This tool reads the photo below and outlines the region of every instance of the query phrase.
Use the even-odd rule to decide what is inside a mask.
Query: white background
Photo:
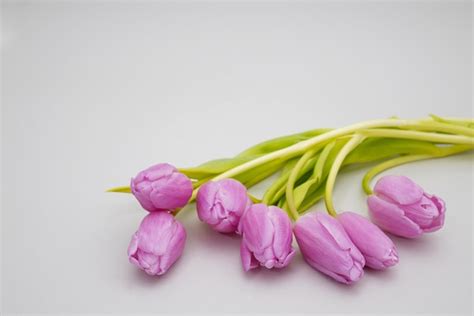
[[[401,2],[210,2],[88,2],[84,1],[44,2],[7,1],[2,4],[2,308],[3,312],[89,313],[203,312],[210,313],[232,312],[389,313],[470,313],[472,292],[472,154],[412,164],[391,171],[410,176],[429,191],[445,198],[448,208],[445,229],[414,241],[395,239],[402,262],[387,272],[366,271],[366,276],[355,286],[340,285],[307,266],[299,254],[286,270],[242,272],[238,239],[215,233],[197,220],[193,205],[179,216],[189,233],[184,255],[165,277],[150,278],[127,262],[126,251],[131,236],[145,213],[131,195],[103,193],[108,187],[127,184],[131,176],[155,162],[169,162],[185,168],[218,157],[231,156],[254,143],[277,136],[318,127],[337,127],[363,120],[393,116],[416,118],[432,113],[451,116],[472,116],[471,40],[472,10],[470,2],[445,1]],[[336,185],[336,208],[366,213],[365,197],[359,185],[364,169],[341,175]],[[253,191],[260,195],[264,186]]]

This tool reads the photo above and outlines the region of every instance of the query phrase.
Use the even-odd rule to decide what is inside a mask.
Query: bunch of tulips
[[[260,267],[269,269],[286,267],[294,256],[293,235],[306,262],[316,270],[344,284],[351,284],[363,276],[365,267],[381,270],[398,264],[399,258],[394,242],[383,232],[406,238],[415,238],[429,232],[437,231],[443,226],[446,208],[443,199],[426,192],[417,184],[405,176],[389,175],[379,178],[372,191],[371,180],[382,171],[409,162],[457,154],[474,149],[474,121],[469,119],[432,117],[416,120],[393,118],[369,121],[337,129],[317,129],[269,140],[251,147],[232,158],[213,160],[196,167],[178,169],[169,164],[160,163],[138,173],[131,181],[131,185],[108,190],[114,192],[131,192],[148,213],[133,236],[127,252],[130,262],[151,275],[161,275],[167,272],[182,253],[186,239],[186,231],[176,217],[183,207],[195,200],[198,218],[219,233],[241,235],[240,251],[243,269],[247,271]],[[371,168],[363,178],[362,187],[368,196],[367,203],[371,220],[353,212],[336,212],[332,197],[335,182],[338,172],[349,165],[371,164]],[[267,189],[261,199],[248,193],[248,188],[277,173],[275,180]],[[324,199],[327,213],[309,210],[320,199]]]

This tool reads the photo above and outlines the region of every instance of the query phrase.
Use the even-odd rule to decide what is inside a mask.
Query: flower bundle
[[[132,193],[144,209],[149,212],[132,238],[128,251],[129,261],[151,275],[160,275],[166,272],[180,256],[185,246],[186,231],[176,217],[183,207],[195,200],[198,218],[217,232],[242,236],[240,250],[243,269],[247,271],[260,267],[269,269],[286,267],[294,257],[293,235],[306,262],[315,269],[342,283],[350,284],[363,277],[364,267],[381,270],[397,264],[399,259],[395,245],[384,232],[407,238],[416,238],[425,233],[437,231],[443,226],[446,208],[443,199],[426,192],[408,177],[391,175],[380,178],[372,190],[370,183],[374,176],[390,168],[413,161],[444,157],[472,150],[474,146],[474,123],[473,119],[443,118],[432,115],[428,118],[413,120],[394,118],[368,121],[336,129],[317,129],[269,140],[249,148],[234,157],[210,161],[195,167],[178,169],[167,163],[157,164],[141,172],[131,180],[130,186],[115,188],[108,191]],[[362,181],[362,188],[368,196],[367,203],[371,220],[353,212],[338,212],[334,205],[332,195],[337,176],[346,166],[378,163],[368,171]],[[273,174],[279,174],[261,198],[253,197],[247,190]],[[328,213],[308,210],[323,198]]]

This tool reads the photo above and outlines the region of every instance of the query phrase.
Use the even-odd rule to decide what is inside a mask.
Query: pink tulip
[[[150,275],[161,275],[167,272],[174,263],[181,255],[184,248],[186,237],[186,233],[183,225],[167,212],[150,212],[142,221],[137,232],[133,235],[128,250],[129,261]]]
[[[438,230],[443,226],[445,217],[445,203],[441,198],[428,194],[419,186],[410,179],[404,176],[383,176],[376,184],[374,190],[374,195],[369,196],[368,201],[369,213],[372,221],[384,230],[398,236],[409,238],[414,238],[419,236],[426,232],[432,232]]]
[[[338,215],[338,219],[353,242],[364,256],[367,266],[374,269],[384,269],[392,266],[398,263],[399,259],[395,246],[390,238],[375,225],[363,216],[350,212],[345,212]]]
[[[359,280],[363,275],[363,268],[365,264],[365,259],[361,253],[351,240],[340,223],[334,218],[326,214],[318,212],[311,212],[299,218],[295,224],[294,231],[296,239],[304,258],[310,266],[342,283],[349,284]]]
[[[241,256],[243,267],[245,271],[256,268],[260,265],[268,269],[275,268],[282,268],[288,265],[293,257],[295,252],[291,245],[292,241],[292,237],[291,222],[286,213],[278,207],[261,204],[254,204],[248,210],[241,219],[241,225],[240,229],[242,233],[241,252]]]
[[[216,182],[210,181],[201,186],[198,192],[196,200],[196,206],[199,219],[208,224],[215,230],[224,233],[236,232],[241,218],[245,211],[251,204],[246,188],[239,182],[233,179],[224,179]]]
[[[131,179],[131,190],[144,209],[150,211],[171,210],[185,206],[188,202],[192,194],[193,188],[190,179],[178,171],[173,165],[162,163],[150,167],[138,173],[136,177]]]

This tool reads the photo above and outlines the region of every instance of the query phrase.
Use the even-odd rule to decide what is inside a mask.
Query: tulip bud
[[[423,189],[406,176],[383,176],[376,184],[374,188],[374,194],[368,197],[369,214],[373,222],[384,230],[398,236],[409,238],[414,238],[419,236],[426,232],[432,232],[441,228],[444,224],[445,212],[445,202],[440,198],[429,194],[423,191]]]
[[[190,179],[178,171],[173,165],[162,163],[150,167],[138,173],[136,177],[131,179],[131,190],[144,209],[150,211],[171,210],[185,206],[188,202],[192,194],[193,188]]]
[[[291,245],[292,241],[292,237],[291,222],[287,214],[279,208],[274,206],[268,206],[264,204],[253,204],[243,216],[241,220],[241,230],[242,234],[241,251],[241,256],[243,267],[245,271],[256,268],[259,266],[264,266],[268,269],[275,268],[282,268],[288,265],[293,257],[295,252]]]
[[[342,283],[349,284],[359,280],[363,275],[363,269],[365,261],[363,256],[351,240],[340,223],[334,218],[326,214],[318,212],[311,212],[299,218],[294,227],[294,231],[296,239],[304,258],[310,266]]]
[[[129,261],[150,275],[161,275],[167,272],[168,270],[181,255],[184,248],[186,237],[186,233],[183,225],[167,212],[150,212],[142,221],[137,232],[133,235],[128,250]]]
[[[215,230],[224,233],[236,232],[241,218],[245,211],[251,204],[245,186],[233,179],[224,179],[216,182],[210,181],[201,186],[196,197],[196,206],[199,219],[208,224]]]
[[[363,216],[350,212],[346,212],[339,214],[337,217],[352,241],[357,247],[365,258],[366,266],[375,269],[385,269],[398,263],[399,259],[395,246],[390,238],[375,225]]]

